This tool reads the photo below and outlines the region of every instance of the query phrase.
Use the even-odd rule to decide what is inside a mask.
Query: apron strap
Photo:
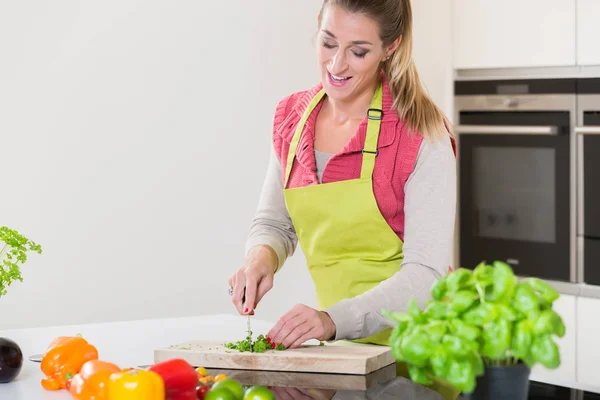
[[[382,85],[380,84],[375,92],[369,109],[367,113],[368,122],[364,148],[362,152],[363,156],[361,171],[361,178],[370,178],[374,169],[375,158],[378,152],[377,147],[381,121],[383,115],[382,106]],[[284,184],[283,187],[287,189],[287,186],[299,142],[302,135],[305,124],[311,113],[326,93],[322,88],[308,105],[297,126],[288,151]]]
[[[283,187],[286,188],[290,175],[298,144],[302,135],[305,124],[311,113],[319,102],[323,97],[325,93],[324,89],[321,89],[315,96],[308,105],[303,115],[296,128],[296,130],[289,147],[287,160],[286,167],[286,172],[285,179]]]
[[[368,122],[364,147],[362,151],[363,155],[360,179],[367,179],[371,177],[374,169],[375,159],[378,153],[377,147],[381,121],[383,115],[382,106],[382,86],[380,84],[375,92],[369,109],[367,113]]]

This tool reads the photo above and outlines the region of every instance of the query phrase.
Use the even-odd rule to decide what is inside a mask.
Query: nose
[[[330,71],[334,74],[338,74],[342,72],[346,69],[346,62],[345,58],[344,53],[343,51],[337,51],[330,63]]]

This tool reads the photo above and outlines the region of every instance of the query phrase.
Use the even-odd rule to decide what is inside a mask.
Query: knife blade
[[[251,336],[252,333],[251,328],[251,322],[250,318],[251,316],[249,313],[247,316],[247,331],[249,336]],[[244,289],[244,295],[243,293],[242,303],[244,304],[246,300],[245,293],[246,295],[246,289]]]

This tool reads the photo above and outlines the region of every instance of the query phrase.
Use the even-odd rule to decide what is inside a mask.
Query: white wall
[[[413,31],[414,37],[414,45],[413,54],[422,80],[433,99],[447,116],[450,123],[454,124],[454,74],[452,66],[453,48],[452,22],[453,0],[413,0],[414,27]],[[451,253],[449,263],[455,268],[459,267],[458,260],[458,224],[456,224],[454,248]]]
[[[0,225],[10,226],[43,245],[44,255],[31,255],[23,270],[24,283],[14,283],[0,302],[0,329],[106,321],[183,316],[235,311],[227,293],[227,276],[241,265],[248,226],[255,209],[268,158],[273,110],[278,100],[286,94],[312,86],[318,77],[312,41],[320,0],[263,0],[230,2],[110,0],[99,2],[25,0],[0,3],[0,143],[3,171],[0,198]],[[430,12],[435,0],[415,2],[416,57],[423,76],[435,99],[448,109],[447,30],[445,17]],[[301,251],[277,275],[275,287],[259,307],[260,319],[275,319],[297,302],[317,305]]]
[[[413,31],[414,39],[413,55],[423,82],[432,97],[447,115],[451,122],[453,122],[453,95],[452,44],[452,0],[413,0],[414,27]]]

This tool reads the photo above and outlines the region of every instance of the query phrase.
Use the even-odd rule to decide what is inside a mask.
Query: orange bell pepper
[[[120,372],[121,370],[118,366],[112,363],[100,360],[90,360],[83,365],[79,373],[74,376],[69,387],[69,391],[73,398],[79,400],[102,400],[107,399],[108,386],[109,378],[112,373]]]
[[[140,369],[133,369],[111,374],[108,385],[108,399],[113,400],[165,400],[165,385],[160,375],[152,371]]]
[[[98,359],[98,353],[97,349],[80,336],[61,336],[53,340],[48,347],[41,361],[41,369],[45,376],[41,381],[42,386],[48,390],[55,390],[66,389],[74,375],[79,373],[83,365],[90,360]]]

